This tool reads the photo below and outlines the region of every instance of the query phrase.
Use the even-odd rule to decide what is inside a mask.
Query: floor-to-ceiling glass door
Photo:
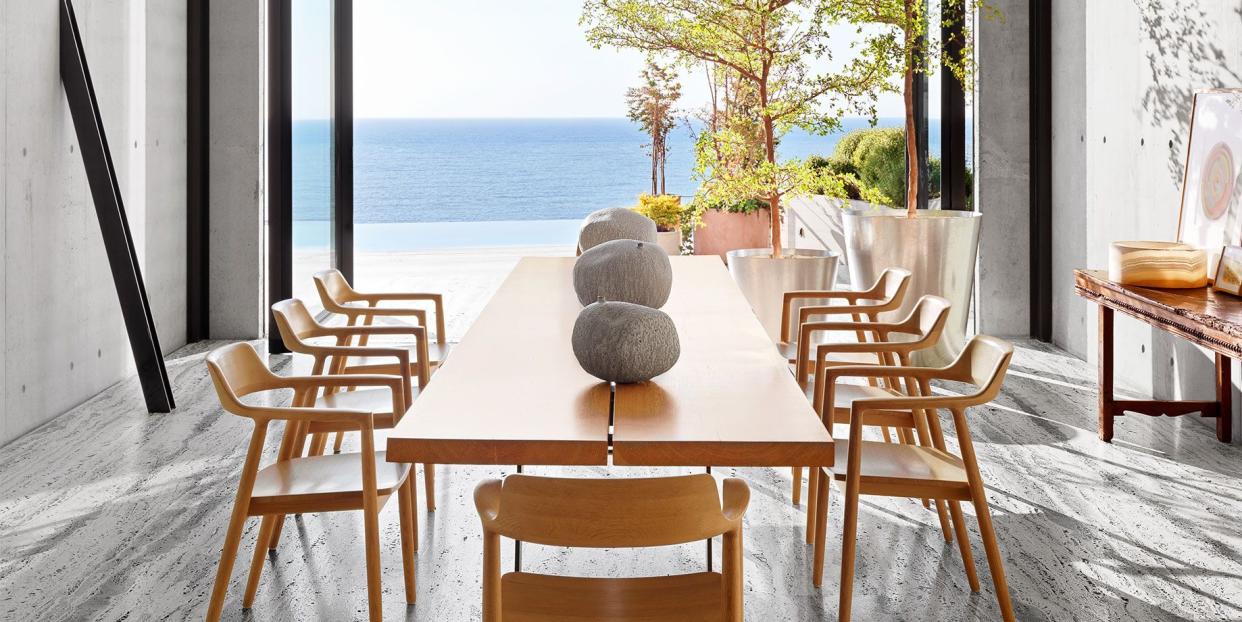
[[[340,59],[350,57],[352,0],[268,0],[269,35],[268,234],[269,304],[290,297],[300,298],[315,315],[324,311],[312,278],[314,273],[335,267],[352,276],[352,116],[352,67]],[[272,351],[284,351],[274,326],[269,326]]]

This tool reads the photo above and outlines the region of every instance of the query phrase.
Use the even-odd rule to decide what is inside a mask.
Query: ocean
[[[596,209],[634,205],[638,194],[650,191],[650,160],[644,149],[648,137],[627,119],[360,119],[355,122],[355,249],[361,251],[559,243],[574,231],[573,223]],[[295,246],[304,250],[328,245],[330,180],[330,126],[326,120],[298,120],[293,127],[293,177]],[[693,178],[693,137],[683,126],[670,134],[666,189],[670,194],[693,195],[698,185]],[[831,154],[842,133],[820,136],[793,130],[780,143],[779,156],[797,158]],[[939,154],[939,123],[933,120],[929,128],[930,153]],[[866,119],[845,119],[845,131],[868,126]],[[900,118],[882,118],[878,126],[901,126]]]

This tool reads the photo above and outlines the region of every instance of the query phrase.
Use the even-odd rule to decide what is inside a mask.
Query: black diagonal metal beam
[[[60,71],[109,262],[144,395],[149,412],[170,412],[174,406],[173,395],[162,355],[113,164],[71,0],[60,0]]]

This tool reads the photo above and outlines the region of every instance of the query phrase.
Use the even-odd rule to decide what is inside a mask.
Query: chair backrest
[[[985,335],[976,335],[968,342],[959,356],[949,367],[951,374],[961,381],[970,383],[979,388],[978,392],[969,396],[969,403],[962,405],[976,405],[991,401],[999,394],[1013,354],[1013,345],[1001,339]]]
[[[902,327],[899,332],[915,336],[911,342],[915,349],[920,349],[931,346],[938,342],[946,325],[951,304],[948,300],[942,297],[933,295],[924,295],[915,304],[908,315],[899,323]]]
[[[876,283],[869,291],[875,294],[876,298],[881,305],[895,304],[900,305],[908,286],[912,275],[910,271],[902,268],[887,268],[880,276]]]
[[[317,272],[313,276],[317,290],[321,298],[321,302],[325,309],[332,312],[339,313],[344,304],[357,299],[357,293],[339,271],[334,268]]]
[[[240,342],[221,347],[209,353],[206,358],[209,373],[221,404],[227,411],[242,416],[249,416],[239,399],[254,393],[272,389],[275,376],[267,367],[251,343]]]
[[[320,325],[310,313],[301,300],[294,298],[277,302],[272,305],[273,316],[283,341],[291,351],[305,353],[307,345],[305,340],[315,337],[320,336]]]
[[[688,476],[652,478],[582,479],[551,478],[525,475],[510,475],[504,481],[490,480],[480,483],[475,492],[476,505],[486,530],[513,539],[554,546],[597,548],[632,548],[670,545],[696,541],[724,534],[738,528],[749,500],[749,489],[743,480],[725,479],[725,506],[723,511],[714,478],[706,473]]]

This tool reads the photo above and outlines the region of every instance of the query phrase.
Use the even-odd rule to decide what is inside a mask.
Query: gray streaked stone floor
[[[1201,420],[1128,417],[1119,421],[1117,442],[1106,446],[1094,436],[1095,369],[1044,344],[1022,343],[999,403],[970,414],[1019,620],[1242,620],[1242,449],[1218,443]],[[211,343],[185,348],[168,359],[179,408],[170,415],[147,415],[135,378],[124,382],[0,450],[0,620],[129,620],[202,619],[251,424],[218,409],[202,360]],[[975,523],[969,520],[983,592],[970,594],[956,549],[941,540],[934,514],[910,500],[864,498],[854,616],[859,620],[991,620],[999,617]],[[360,517],[355,512],[291,518],[279,551],[269,561],[254,609],[240,609],[245,562],[235,568],[226,611],[226,620],[346,620],[366,617]],[[403,599],[395,503],[382,513],[385,619],[468,620],[479,616],[481,545],[470,493],[478,480],[503,474],[499,468],[443,466],[438,469],[437,511],[428,516],[419,503],[421,548],[417,554],[418,605],[406,608]],[[788,469],[717,469],[749,480],[754,491],[746,525],[746,607],[748,620],[836,620],[841,506],[833,496],[825,587],[820,591],[809,586],[810,550],[804,543],[802,512],[791,504]],[[698,570],[705,564],[703,545],[634,551],[568,551],[530,546],[524,550],[525,569],[581,575],[647,574]],[[669,473],[652,469],[533,469],[529,471],[583,476]],[[254,543],[257,521],[251,521],[242,544],[242,561]],[[287,357],[272,362],[287,369]]]

